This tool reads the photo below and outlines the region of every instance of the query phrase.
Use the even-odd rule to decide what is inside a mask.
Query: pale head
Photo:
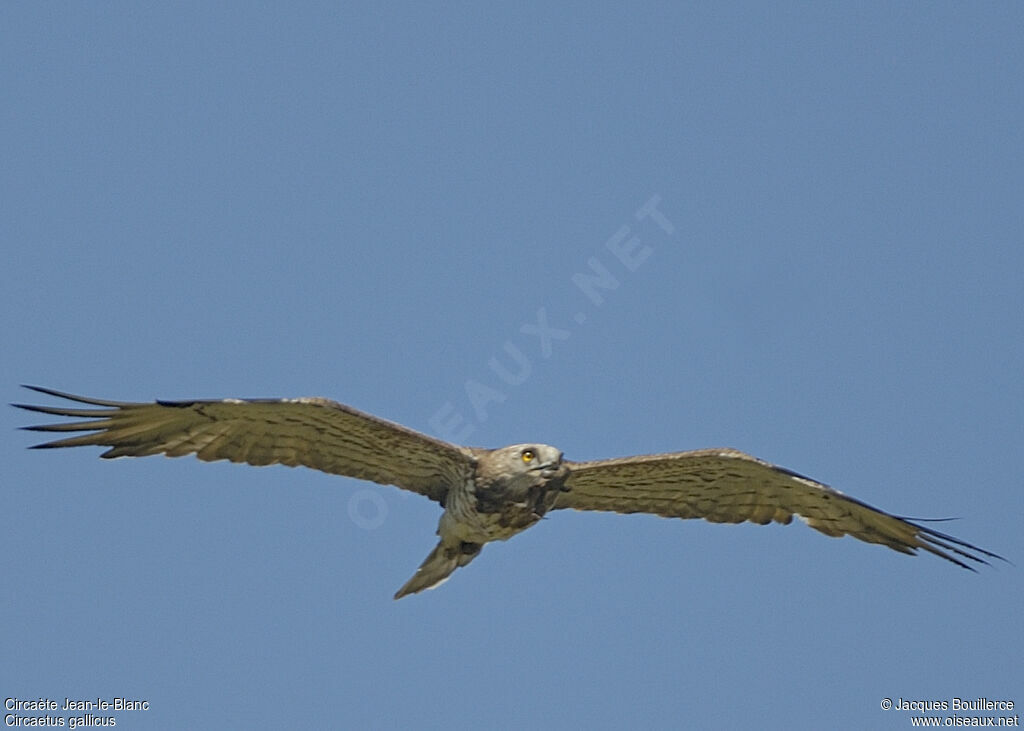
[[[478,475],[482,478],[482,482],[493,487],[500,484],[503,489],[517,491],[545,484],[553,480],[563,479],[567,471],[563,463],[561,450],[549,445],[524,443],[512,445],[486,452],[478,461]]]

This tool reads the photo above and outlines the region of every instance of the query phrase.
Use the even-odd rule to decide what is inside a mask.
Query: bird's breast
[[[552,508],[560,490],[557,486],[543,484],[510,488],[495,483],[485,484],[469,479],[459,490],[450,491],[446,510],[461,540],[472,542],[487,542],[497,540],[505,540],[535,524]]]

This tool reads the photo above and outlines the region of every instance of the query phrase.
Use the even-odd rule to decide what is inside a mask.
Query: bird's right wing
[[[52,407],[16,404],[20,409],[88,420],[26,427],[37,432],[91,432],[35,446],[41,448],[95,445],[110,447],[101,457],[142,456],[161,454],[174,457],[194,453],[203,461],[227,460],[257,465],[305,466],[324,472],[393,485],[425,495],[443,505],[449,485],[461,480],[472,468],[474,459],[470,451],[327,399],[314,398],[239,400],[158,401],[151,403],[118,402],[81,397],[29,385],[32,390],[99,408]]]

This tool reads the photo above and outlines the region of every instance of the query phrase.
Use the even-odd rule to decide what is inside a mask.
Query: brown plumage
[[[1000,556],[966,542],[877,509],[811,479],[732,449],[714,449],[586,462],[565,461],[557,448],[538,444],[518,444],[494,450],[457,446],[323,398],[125,402],[91,399],[31,386],[32,390],[98,408],[69,408],[14,404],[21,409],[86,420],[26,427],[32,431],[89,433],[35,445],[35,449],[93,445],[109,447],[101,457],[196,454],[198,459],[308,467],[326,472],[395,486],[422,494],[445,507],[438,530],[441,541],[395,598],[439,585],[457,568],[471,562],[487,542],[507,539],[538,522],[548,511],[567,508],[704,519],[718,523],[790,523],[794,515],[828,536],[848,535],[910,554],[922,549],[964,568]]]

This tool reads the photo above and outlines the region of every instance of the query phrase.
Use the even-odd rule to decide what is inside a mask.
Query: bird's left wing
[[[110,447],[101,456],[105,458],[162,454],[174,457],[194,453],[203,461],[227,460],[257,465],[305,466],[325,472],[398,486],[424,495],[443,504],[448,487],[471,470],[474,459],[470,451],[324,398],[236,400],[157,401],[152,403],[119,402],[81,397],[29,385],[32,390],[99,408],[54,407],[14,404],[21,408],[47,414],[88,419],[84,421],[24,427],[28,430],[50,432],[86,431],[90,433],[41,444],[37,448],[95,445]]]
[[[561,494],[554,508],[654,514],[666,517],[699,518],[721,523],[790,523],[794,514],[802,518],[808,525],[829,536],[850,535],[867,542],[881,544],[910,555],[920,548],[965,568],[973,568],[964,560],[987,564],[983,557],[1002,557],[955,538],[872,507],[819,482],[732,449],[709,449],[696,451],[567,464],[571,472],[566,484],[569,491]]]

